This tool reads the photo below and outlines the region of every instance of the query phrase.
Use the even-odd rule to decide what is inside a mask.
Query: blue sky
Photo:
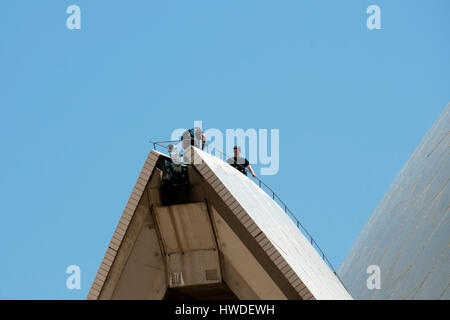
[[[203,129],[280,129],[280,169],[277,175],[262,177],[283,199],[316,239],[334,265],[338,267],[359,232],[397,174],[450,99],[450,2],[446,0],[422,1],[334,1],[266,0],[224,1],[125,1],[49,0],[35,1],[5,0],[0,2],[0,141],[2,147],[0,185],[0,299],[84,299],[150,148],[149,139],[166,140],[174,129],[192,126],[194,120],[203,120]],[[81,290],[67,290],[65,269],[73,263],[81,267]],[[366,8],[373,3],[381,7],[381,30],[368,30]],[[68,30],[66,9],[71,3],[81,7],[81,30]]]

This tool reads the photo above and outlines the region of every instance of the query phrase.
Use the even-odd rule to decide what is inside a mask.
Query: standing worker
[[[256,175],[249,162],[246,158],[239,157],[241,149],[239,146],[234,146],[233,153],[234,151],[234,156],[233,158],[229,158],[226,162],[241,172],[245,175],[247,175],[246,171],[246,167],[247,168],[253,177],[256,178]]]
[[[190,153],[190,147],[193,146],[199,148],[204,149],[205,143],[206,142],[205,135],[199,127],[195,127],[184,132],[181,138],[181,140],[183,151],[184,159],[185,163],[189,163],[189,164],[193,163],[192,159],[192,155]]]

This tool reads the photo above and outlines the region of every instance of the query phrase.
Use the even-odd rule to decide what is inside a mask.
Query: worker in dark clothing
[[[181,138],[181,140],[183,151],[183,158],[185,163],[189,164],[193,164],[193,155],[190,151],[190,147],[193,146],[199,148],[203,150],[206,142],[205,135],[199,127],[195,127],[184,132]]]
[[[196,146],[194,147],[200,148],[200,144],[203,151],[206,142],[205,135],[199,127],[195,127],[184,132],[181,138],[183,149],[187,149],[191,146]]]
[[[256,178],[256,175],[248,160],[239,156],[241,150],[239,146],[234,146],[233,153],[234,151],[234,157],[227,160],[228,165],[229,164],[241,172],[245,175],[247,175],[246,171],[246,167],[247,168],[253,177]]]

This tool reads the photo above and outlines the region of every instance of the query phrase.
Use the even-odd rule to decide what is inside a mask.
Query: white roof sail
[[[450,299],[450,220],[449,216],[450,190],[448,183],[450,179],[450,102],[444,109],[393,181],[361,231],[338,269],[338,273],[355,299],[394,300]],[[376,275],[382,272],[378,282],[381,286],[374,290],[367,286],[367,279],[372,273]],[[375,267],[371,273],[366,272],[369,266]]]
[[[194,147],[195,154],[203,160],[203,164],[194,164],[198,170],[205,178],[210,176],[209,170],[204,170],[204,163],[223,184],[265,235],[309,290],[315,299],[353,299],[311,244],[281,207],[250,179],[234,168],[220,159]]]

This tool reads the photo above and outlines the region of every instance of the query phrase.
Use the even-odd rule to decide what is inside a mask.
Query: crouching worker
[[[206,139],[204,134],[199,127],[195,127],[184,132],[181,138],[181,142],[183,150],[183,158],[185,163],[189,164],[193,163],[193,155],[191,155],[191,146],[199,148],[204,149]]]
[[[241,150],[239,146],[234,146],[233,153],[234,151],[234,157],[227,160],[228,165],[229,164],[241,172],[245,175],[247,175],[246,171],[246,167],[247,168],[253,177],[256,178],[256,175],[248,160],[239,156]]]

